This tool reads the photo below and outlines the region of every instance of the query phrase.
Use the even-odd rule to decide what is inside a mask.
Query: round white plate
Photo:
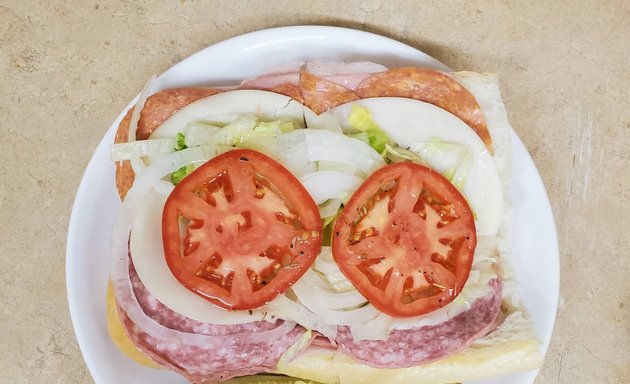
[[[102,139],[86,170],[76,196],[68,232],[66,267],[68,299],[75,334],[87,365],[96,383],[160,383],[164,384],[185,383],[183,377],[166,371],[144,368],[127,359],[112,343],[107,333],[105,293],[109,274],[111,233],[121,204],[115,186],[115,168],[110,159],[109,148],[114,139],[115,130],[123,114],[121,114]],[[283,63],[299,60],[325,59],[354,61],[361,60],[375,61],[388,66],[418,65],[448,71],[446,66],[416,49],[385,37],[355,30],[318,26],[301,26],[264,30],[236,37],[211,46],[193,55],[174,66],[159,77],[157,86],[161,88],[204,84],[217,85],[229,85]],[[517,136],[513,133],[513,195],[514,213],[513,252],[509,257],[523,290],[524,302],[530,311],[546,351],[550,339],[556,314],[559,284],[559,260],[555,227],[551,209],[543,184],[530,156]],[[527,372],[479,382],[485,384],[532,384],[537,372]]]

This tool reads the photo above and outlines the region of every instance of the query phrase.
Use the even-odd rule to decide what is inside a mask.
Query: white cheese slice
[[[229,123],[237,114],[253,114],[262,121],[273,121],[281,118],[292,121],[299,126],[304,127],[304,111],[306,107],[287,96],[267,91],[253,90],[238,90],[213,95],[193,102],[180,110],[162,124],[151,134],[150,138],[174,138],[178,132],[184,132],[188,124],[192,122],[205,121],[216,123]]]

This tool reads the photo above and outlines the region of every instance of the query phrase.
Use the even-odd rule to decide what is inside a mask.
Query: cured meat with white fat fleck
[[[356,360],[367,365],[380,368],[405,368],[437,360],[462,350],[469,346],[472,342],[488,333],[494,325],[495,320],[500,311],[502,288],[501,280],[493,279],[490,283],[492,289],[490,293],[474,301],[469,309],[440,324],[390,332],[386,340],[370,340],[354,341],[349,327],[343,326],[338,327],[338,333],[335,339],[340,350]]]
[[[126,314],[125,307],[133,303],[118,303],[118,311],[124,326],[131,340],[146,354],[161,365],[180,373],[193,383],[212,383],[224,381],[234,377],[272,371],[274,370],[282,354],[292,345],[303,337],[304,329],[282,319],[275,322],[259,321],[244,324],[220,325],[199,322],[174,312],[155,299],[146,289],[131,266],[129,277],[138,303],[148,318],[163,327],[185,337],[158,337],[149,333],[140,325],[133,322]]]

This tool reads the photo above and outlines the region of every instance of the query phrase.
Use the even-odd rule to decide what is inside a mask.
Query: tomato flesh
[[[446,178],[429,168],[410,162],[399,162],[382,168],[370,176],[351,197],[336,222],[332,244],[333,256],[343,273],[353,284],[377,309],[392,316],[405,317],[429,313],[451,302],[460,292],[468,278],[476,245],[476,231],[472,212],[464,197]]]
[[[239,149],[227,152],[208,161],[182,180],[169,195],[164,208],[162,225],[163,243],[167,263],[174,276],[187,288],[215,304],[230,310],[252,309],[267,303],[287,289],[305,273],[321,250],[322,225],[317,206],[297,178],[281,165],[265,155],[252,150]]]

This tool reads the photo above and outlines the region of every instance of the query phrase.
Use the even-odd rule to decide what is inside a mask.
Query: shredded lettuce
[[[426,142],[414,143],[410,148],[409,152],[416,153],[422,160],[425,163],[442,174],[446,178],[458,189],[462,191],[474,160],[472,155],[464,145],[446,142],[439,138],[435,137]]]
[[[247,115],[240,117],[222,128],[217,134],[218,140],[219,143],[231,145],[236,145],[239,143],[251,133],[255,127],[258,121],[255,116]]]
[[[253,138],[268,137],[276,137],[284,133],[287,133],[295,130],[293,123],[288,121],[275,120],[277,121],[265,122],[257,122],[253,129],[245,135],[241,137],[240,142],[249,140]]]
[[[176,144],[174,148],[176,152],[188,148],[186,144],[185,136],[182,132],[178,132],[176,138]]]
[[[402,161],[411,161],[420,164],[424,165],[426,164],[418,154],[407,149],[400,147],[394,145],[386,144],[383,152],[383,156],[387,163],[394,163]]]
[[[270,133],[274,136],[277,136],[278,134],[291,132],[296,129],[293,123],[294,122],[281,120],[275,120],[277,121],[265,122],[259,122],[257,126],[254,128],[254,132],[260,135],[262,133]]]
[[[188,123],[184,131],[185,135],[185,142],[188,147],[192,147],[204,145],[216,145],[217,143],[216,133],[222,129],[222,128],[215,125],[212,125],[202,121],[194,121]]]
[[[260,121],[255,115],[243,115],[234,118],[226,124],[222,125],[211,123],[198,122],[193,126],[189,127],[190,131],[199,133],[196,138],[206,144],[211,143],[217,145],[247,147],[254,141],[251,139],[258,139],[268,137],[274,138],[284,133],[291,132],[296,128],[293,122],[284,120],[268,121]]]
[[[385,132],[374,122],[370,113],[366,108],[364,108],[357,103],[352,105],[352,110],[348,118],[348,122],[351,127],[367,135],[369,145],[379,153],[383,153],[386,144],[391,143],[391,140]]]
[[[177,185],[182,180],[189,174],[194,170],[194,166],[192,164],[188,164],[188,165],[182,167],[172,173],[171,177],[171,181],[173,185]]]
[[[467,153],[468,151],[466,147],[460,144],[452,143],[444,141],[438,137],[434,137],[429,140],[430,141],[419,143],[414,144],[415,150],[422,158],[436,156],[448,156],[450,155],[461,156]]]
[[[348,137],[354,138],[362,141],[369,145],[370,145],[370,140],[368,134],[363,132],[358,132],[360,133],[347,134]]]

